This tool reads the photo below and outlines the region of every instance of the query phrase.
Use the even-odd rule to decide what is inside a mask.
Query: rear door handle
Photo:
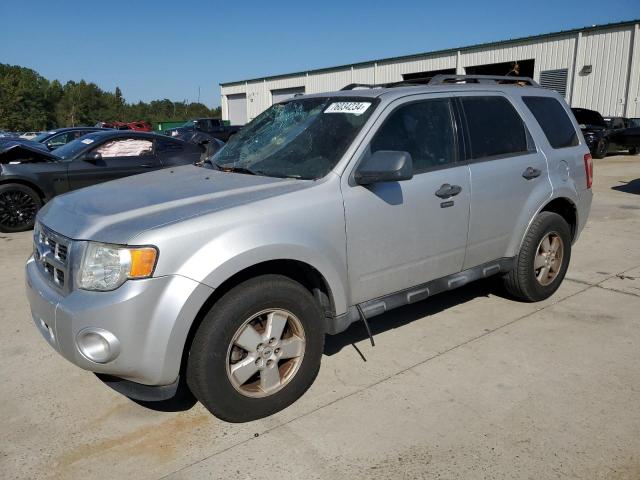
[[[143,164],[139,166],[142,168],[154,168],[157,166],[154,164]]]
[[[522,175],[524,179],[530,180],[538,177],[542,174],[541,170],[531,167],[526,167],[528,168],[524,171]]]
[[[462,187],[458,185],[452,185],[445,183],[434,194],[440,198],[445,199],[458,195],[462,191]]]

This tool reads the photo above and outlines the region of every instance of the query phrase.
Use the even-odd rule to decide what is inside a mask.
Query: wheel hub
[[[288,384],[298,371],[304,355],[305,339],[304,330],[298,318],[290,312],[280,309],[269,309],[258,313],[244,322],[235,334],[229,347],[227,357],[227,375],[234,388],[243,395],[251,397],[264,397],[274,394]]]
[[[538,246],[534,260],[534,274],[537,280],[541,285],[546,286],[552,283],[556,278],[562,266],[564,247],[562,239],[557,232],[551,232],[543,237]]]
[[[36,204],[31,196],[24,192],[16,190],[4,192],[0,197],[0,224],[9,227],[17,227],[26,226],[34,219],[37,212]]]

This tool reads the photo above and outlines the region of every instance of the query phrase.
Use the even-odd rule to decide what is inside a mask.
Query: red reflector
[[[586,177],[586,186],[588,189],[592,187],[593,179],[593,162],[591,154],[590,155],[589,153],[584,155],[584,161]]]

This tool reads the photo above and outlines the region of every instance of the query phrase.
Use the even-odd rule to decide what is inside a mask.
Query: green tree
[[[4,128],[16,130],[35,130],[49,128],[51,119],[48,114],[48,96],[49,82],[33,70],[20,67],[0,64],[0,128]]]
[[[122,121],[127,122],[143,120],[152,123],[162,121],[180,121],[198,117],[220,117],[220,108],[212,109],[201,103],[184,101],[174,102],[168,99],[156,100],[149,102],[126,103],[122,90],[117,86],[114,92],[103,91],[94,83],[83,81],[69,81],[63,85],[58,80],[48,81],[33,70],[17,66],[0,64],[0,128],[15,130],[34,130],[65,126],[92,125],[100,121]]]

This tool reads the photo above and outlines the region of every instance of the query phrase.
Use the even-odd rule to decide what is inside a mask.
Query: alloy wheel
[[[554,232],[550,232],[544,236],[540,242],[536,251],[536,255],[534,261],[534,271],[536,279],[541,285],[546,286],[552,283],[556,278],[562,267],[564,252],[564,245],[562,239],[558,233]]]
[[[259,398],[272,395],[286,386],[298,372],[304,356],[305,348],[305,334],[301,321],[289,311],[274,308],[261,311],[245,321],[236,332],[229,346],[226,357],[228,378],[235,389],[244,396]]]
[[[38,206],[32,197],[28,193],[18,190],[11,190],[0,193],[0,225],[11,229],[30,226],[34,220],[38,210]]]

